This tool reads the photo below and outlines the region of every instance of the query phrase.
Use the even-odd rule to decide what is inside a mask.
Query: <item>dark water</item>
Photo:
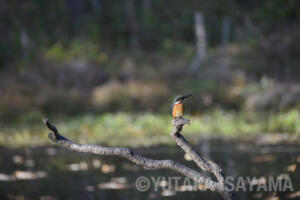
[[[15,199],[19,200],[34,199],[48,200],[61,199],[99,199],[103,200],[152,199],[221,199],[217,193],[208,191],[188,191],[196,188],[188,188],[184,178],[175,172],[167,170],[146,170],[139,166],[135,166],[125,159],[117,157],[108,157],[72,152],[61,148],[51,147],[39,147],[41,148],[10,149],[0,148],[0,199]],[[226,174],[235,178],[233,182],[237,187],[238,176],[251,178],[255,190],[259,184],[268,186],[269,177],[280,178],[290,178],[294,192],[290,190],[289,186],[287,191],[264,191],[264,187],[249,193],[249,184],[246,188],[247,192],[243,192],[241,187],[236,194],[237,199],[300,199],[300,174],[300,146],[294,145],[262,145],[258,146],[253,144],[229,141],[211,140],[204,140],[196,148],[201,154],[222,166]],[[158,146],[147,148],[134,149],[135,153],[155,159],[172,159],[185,164],[198,170],[194,163],[185,159],[183,153],[179,147]],[[141,192],[136,189],[135,182],[141,175],[150,179],[150,187],[146,192]],[[155,191],[153,179],[160,183],[160,187]],[[174,180],[176,179],[180,180],[177,186]],[[252,177],[257,177],[255,182]],[[169,183],[170,187],[165,185]]]

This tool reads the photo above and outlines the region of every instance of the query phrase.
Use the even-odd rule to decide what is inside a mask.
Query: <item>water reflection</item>
[[[168,183],[163,180],[159,183],[158,191],[154,191],[153,186],[145,192],[139,192],[135,187],[135,181],[139,176],[156,177],[180,176],[178,173],[167,170],[145,170],[141,167],[137,166],[122,158],[99,156],[81,153],[71,152],[61,148],[51,147],[42,147],[33,149],[0,149],[0,199],[43,199],[47,200],[60,199],[101,199],[105,200],[114,199],[205,199],[221,199],[216,193],[208,191],[195,191],[189,186],[181,184],[176,192],[171,187],[166,190],[162,190]],[[261,177],[250,184],[254,185],[261,185],[266,183],[266,178],[270,176],[283,177],[290,176],[295,191],[291,192],[262,192],[258,191],[250,192],[237,192],[237,198],[242,199],[296,199],[300,197],[300,193],[299,189],[300,183],[299,175],[300,151],[300,146],[294,145],[261,145],[259,146],[252,144],[240,142],[217,140],[206,140],[206,148],[194,147],[200,151],[204,151],[205,156],[215,161],[223,167],[226,174],[232,176]],[[156,147],[151,147],[151,151],[147,148],[134,149],[135,152],[154,159],[171,159],[176,160],[196,169],[196,165],[177,147],[158,146]],[[197,185],[198,190],[205,190],[205,186]]]
[[[34,172],[26,171],[16,170],[13,174],[9,175],[10,174],[4,174],[0,173],[0,181],[9,181],[26,180],[30,180],[44,178],[48,175],[47,174],[45,171],[40,171]]]

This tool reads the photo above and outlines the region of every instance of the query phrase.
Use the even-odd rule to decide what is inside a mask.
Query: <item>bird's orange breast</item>
[[[172,113],[172,116],[175,118],[183,116],[184,112],[185,109],[184,104],[178,103],[174,105]]]

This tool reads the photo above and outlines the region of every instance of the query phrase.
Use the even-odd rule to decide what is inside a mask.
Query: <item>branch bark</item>
[[[208,162],[203,159],[192,147],[185,139],[180,133],[184,125],[189,124],[189,119],[180,118],[173,120],[173,128],[170,134],[173,138],[178,146],[182,148],[203,171],[213,173],[216,177],[218,181],[214,181],[208,176],[203,173],[199,172],[173,160],[155,160],[144,157],[136,154],[128,148],[124,147],[106,147],[98,145],[85,144],[81,144],[75,143],[64,137],[65,136],[60,135],[56,127],[50,123],[48,119],[43,119],[44,123],[51,132],[48,134],[48,138],[59,145],[68,149],[80,152],[84,152],[91,153],[99,155],[103,155],[118,156],[123,157],[129,160],[138,165],[140,165],[147,169],[169,169],[178,172],[187,177],[191,179],[197,183],[203,185],[212,191],[216,191],[222,196],[224,200],[233,200],[233,194],[229,190],[224,181],[224,176],[220,167],[216,164],[210,161]]]

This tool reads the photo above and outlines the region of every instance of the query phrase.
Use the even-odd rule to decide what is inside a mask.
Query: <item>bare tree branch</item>
[[[219,166],[212,162],[207,162],[202,158],[196,152],[180,133],[182,128],[185,124],[189,124],[189,120],[182,118],[173,120],[173,125],[174,127],[170,134],[178,145],[182,148],[203,171],[212,172],[217,178],[218,182],[214,181],[208,176],[190,168],[180,163],[176,162],[172,160],[155,160],[144,157],[136,154],[128,148],[122,147],[106,147],[98,145],[84,144],[78,144],[73,142],[59,134],[59,133],[55,126],[50,123],[48,119],[43,119],[44,123],[51,131],[48,135],[49,139],[58,144],[64,147],[74,151],[91,153],[101,155],[112,155],[123,157],[129,160],[138,165],[140,165],[147,169],[170,169],[176,171],[198,183],[203,185],[209,189],[213,191],[217,191],[226,200],[233,200],[233,195],[229,192],[228,188],[224,183],[224,177],[222,173],[222,170]]]

